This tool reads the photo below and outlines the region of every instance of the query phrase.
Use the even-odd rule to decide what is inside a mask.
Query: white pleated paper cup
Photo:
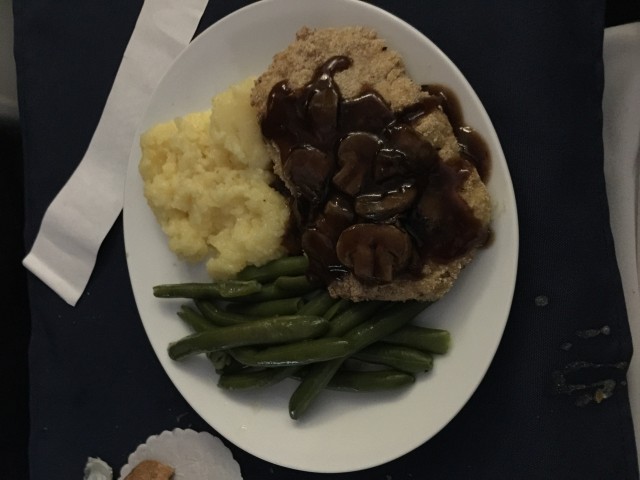
[[[229,449],[223,444],[221,440],[207,432],[199,432],[189,429],[175,429],[171,431],[165,431],[157,435],[150,436],[144,444],[139,445],[135,451],[129,456],[127,464],[121,468],[119,480],[123,480],[138,464],[145,460],[154,460],[170,466],[175,470],[173,480],[202,480],[214,478],[218,480],[242,480],[240,467]]]

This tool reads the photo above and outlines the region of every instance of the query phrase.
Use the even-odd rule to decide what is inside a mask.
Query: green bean
[[[203,299],[228,299],[242,297],[261,292],[262,286],[258,281],[244,281],[228,280],[230,281],[213,282],[165,284],[154,286],[153,291],[154,296],[161,298],[180,298]]]
[[[222,367],[217,369],[216,371],[219,375],[226,374],[234,374],[244,372],[247,370],[247,367],[236,360],[230,355],[228,350],[223,350],[214,352],[209,352],[205,355],[209,356],[218,353],[224,353],[225,357],[225,363]]]
[[[235,277],[239,280],[255,280],[263,283],[272,281],[281,276],[295,276],[304,274],[307,270],[309,262],[306,256],[292,256],[290,257],[284,257],[272,261],[260,267],[252,266],[247,267]]]
[[[332,298],[326,290],[321,290],[299,309],[298,314],[311,315],[318,315],[326,318],[325,313],[335,304],[336,300]]]
[[[332,320],[335,316],[340,314],[346,310],[351,306],[352,302],[346,299],[341,298],[328,309],[322,316],[328,320]]]
[[[166,284],[154,286],[153,293],[158,298],[192,298],[198,310],[184,304],[178,314],[195,332],[169,344],[168,355],[174,360],[201,353],[205,353],[219,374],[218,387],[228,390],[252,389],[272,385],[288,377],[300,376],[300,383],[289,399],[289,414],[292,419],[301,418],[325,388],[352,391],[372,391],[404,387],[415,381],[414,373],[431,370],[433,363],[432,353],[446,353],[450,346],[450,335],[448,331],[407,324],[429,304],[417,302],[396,303],[379,301],[355,302],[344,299],[335,299],[315,281],[307,278],[308,258],[301,256],[279,259],[261,267],[247,267],[235,280],[205,283]],[[349,371],[340,369],[348,358],[386,366],[392,369],[368,371]],[[222,300],[225,308],[221,308],[215,300]],[[309,294],[313,294],[307,302],[303,300]]]
[[[206,300],[194,300],[195,304],[203,315],[205,317],[213,324],[219,327],[223,327],[245,323],[251,320],[244,315],[225,311],[217,307],[214,302]]]
[[[354,353],[394,332],[409,322],[427,306],[424,302],[412,302],[398,304],[394,304],[354,328],[345,334],[345,338],[351,343]]]
[[[331,379],[344,361],[343,357],[325,362],[312,364],[298,386],[289,399],[289,414],[291,418],[295,420],[301,418],[321,392],[329,383]]]
[[[343,391],[358,392],[368,392],[394,389],[412,385],[415,381],[415,377],[408,373],[391,370],[351,371],[337,371],[327,384],[326,388]]]
[[[299,419],[307,410],[320,393],[327,385],[333,375],[346,359],[347,353],[344,357],[325,362],[312,364],[298,387],[291,396],[289,402],[289,414],[292,419]],[[365,321],[375,312],[386,304],[382,302],[372,301],[353,304],[346,310],[331,321],[327,336],[341,336],[351,331],[358,325]],[[353,353],[354,349],[350,346],[349,353]]]
[[[218,386],[226,390],[242,390],[267,387],[275,384],[294,374],[299,368],[295,367],[269,368],[244,372],[230,373],[224,373],[220,375],[218,382]]]
[[[379,364],[394,368],[407,373],[416,373],[430,371],[433,366],[433,356],[429,353],[424,352],[413,348],[397,345],[386,344],[381,342],[377,342],[364,348],[352,355],[352,358],[371,363]]]
[[[386,305],[385,302],[377,301],[369,301],[365,302],[360,302],[352,304],[340,314],[336,316],[331,320],[329,330],[326,336],[342,336],[369,318],[376,312]]]
[[[297,313],[304,303],[301,297],[288,298],[272,300],[262,302],[243,304],[244,303],[229,304],[226,311],[232,313],[238,313],[243,315],[267,317],[281,315],[289,315]]]
[[[230,354],[240,362],[248,366],[273,367],[283,366],[304,365],[312,363],[322,362],[345,356],[350,350],[350,344],[345,340],[340,338],[324,337],[280,345],[270,346],[260,350],[249,347],[238,348],[230,350]]]
[[[195,309],[183,304],[182,311],[177,314],[191,325],[195,332],[210,330],[217,327],[209,321],[207,318],[200,314]],[[225,351],[218,351],[216,352],[208,352],[206,355],[215,368],[216,372],[220,371],[229,364],[232,359]]]
[[[180,311],[177,312],[177,315],[188,325],[196,332],[207,330],[216,327],[207,318],[188,305],[183,305]]]
[[[200,332],[218,328],[206,318],[191,307],[187,305],[183,305],[182,310],[178,312],[178,316],[182,319],[196,332]],[[224,369],[229,364],[232,359],[226,351],[219,351],[215,352],[207,352],[207,357],[218,373]]]
[[[406,325],[397,331],[384,338],[383,341],[389,343],[411,347],[427,352],[439,354],[444,354],[448,352],[451,344],[451,336],[449,331],[441,329],[437,329],[413,325]]]
[[[307,277],[306,275],[300,275],[298,276],[282,276],[275,279],[273,283],[276,288],[290,292],[295,295],[303,295],[311,292],[320,287],[320,283]]]
[[[302,293],[291,290],[286,290],[279,288],[273,282],[262,286],[261,290],[255,293],[243,297],[235,298],[226,298],[225,301],[234,302],[243,302],[247,303],[260,302],[300,296]]]
[[[321,317],[313,316],[282,316],[270,318],[258,319],[254,321],[195,333],[169,344],[168,352],[171,359],[177,360],[190,355],[248,345],[259,345],[283,343],[321,336],[328,328],[328,322]]]
[[[232,357],[225,351],[221,350],[219,351],[207,352],[206,355],[209,360],[214,366],[216,372],[219,373],[224,370],[226,366],[230,363]]]

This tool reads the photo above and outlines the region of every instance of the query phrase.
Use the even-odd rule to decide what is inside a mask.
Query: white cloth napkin
[[[640,23],[632,23],[606,29],[604,39],[605,86],[603,100],[603,116],[604,166],[612,228],[617,258],[622,280],[635,353],[628,371],[628,386],[637,444],[640,448],[640,306],[638,260],[640,256],[638,228],[640,224],[638,197],[640,162]],[[640,462],[640,449],[638,456]]]
[[[24,265],[71,305],[75,305],[85,288],[94,267],[99,248],[123,207],[123,197],[128,158],[138,123],[156,86],[175,58],[192,39],[208,0],[145,0],[99,122],[84,157],[71,177],[47,209],[33,247],[23,261]]]

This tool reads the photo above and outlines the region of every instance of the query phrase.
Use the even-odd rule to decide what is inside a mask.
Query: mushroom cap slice
[[[382,145],[381,140],[375,135],[364,132],[355,132],[348,135],[340,141],[337,152],[337,163],[340,168],[337,173],[333,176],[333,183],[338,189],[347,194],[353,196],[359,193],[362,187],[372,174],[372,168],[376,156]]]
[[[382,221],[388,219],[409,209],[416,199],[418,192],[415,182],[411,181],[406,181],[396,186],[378,189],[372,192],[368,192],[358,195],[355,200],[354,205],[355,212],[360,216],[368,220],[377,221]]]
[[[323,196],[327,180],[333,170],[334,164],[333,160],[322,151],[310,146],[292,149],[285,162],[285,172],[294,188],[293,194],[297,197],[303,197],[313,203],[318,203]]]
[[[352,270],[353,274],[363,282],[372,283],[387,283],[392,281],[395,273],[403,269],[410,260],[413,250],[412,242],[408,234],[395,226],[386,224],[371,224],[365,223],[354,225],[343,231],[338,240],[336,247],[337,256],[341,263]]]

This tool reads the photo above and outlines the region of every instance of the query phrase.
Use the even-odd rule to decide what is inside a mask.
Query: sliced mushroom
[[[307,113],[317,134],[323,136],[335,131],[337,126],[338,106],[340,95],[336,88],[334,88],[330,77],[326,76],[322,78],[323,82],[318,81],[317,89],[312,94],[307,105]]]
[[[330,197],[325,205],[323,212],[318,218],[315,224],[316,228],[330,238],[335,242],[338,238],[341,232],[352,224],[355,216],[351,203],[342,195],[335,194]]]
[[[364,183],[371,174],[374,160],[376,155],[382,144],[381,140],[376,136],[372,134],[363,132],[357,132],[347,135],[340,143],[337,154],[340,170],[333,176],[333,184],[343,192],[353,196],[359,193]]]
[[[377,133],[383,129],[394,119],[394,115],[392,111],[385,101],[376,92],[368,92],[358,97],[343,101],[340,110],[340,127],[342,131],[359,131]]]
[[[325,265],[329,265],[338,263],[333,242],[325,235],[314,228],[304,230],[302,237],[302,248],[310,257],[316,259]]]
[[[333,163],[332,159],[320,150],[310,146],[307,146],[293,149],[287,158],[285,165],[285,174],[293,185],[295,196],[301,196],[313,203],[318,203],[323,197],[327,181],[333,170]]]
[[[401,177],[409,175],[411,171],[409,167],[408,160],[404,153],[399,150],[387,148],[382,148],[377,152],[374,164],[374,180],[379,183],[395,177]]]
[[[304,123],[309,127],[309,132],[314,136],[312,144],[326,151],[333,148],[337,137],[338,113],[341,96],[339,88],[335,82],[333,76],[351,65],[352,61],[348,56],[335,56],[330,58],[317,69],[310,83],[305,86],[301,98],[305,101],[304,108],[306,116]]]
[[[418,191],[417,187],[414,181],[409,180],[388,190],[383,188],[373,192],[368,192],[357,196],[354,203],[355,212],[360,216],[368,220],[377,221],[385,220],[405,211],[411,207],[417,197]]]
[[[322,279],[327,283],[331,283],[336,277],[344,273],[345,269],[341,264],[336,254],[335,243],[326,235],[315,228],[311,228],[304,231],[301,239],[302,249],[307,255],[310,261],[309,269],[310,273]]]
[[[397,124],[387,130],[388,144],[391,148],[401,151],[411,161],[409,165],[412,170],[417,173],[424,174],[436,165],[438,161],[438,154],[435,148],[418,132],[408,125],[404,124]]]
[[[390,283],[394,277],[406,267],[411,257],[413,249],[412,243],[408,234],[402,230],[392,225],[382,224],[356,224],[343,231],[338,240],[336,247],[337,259],[345,266],[353,271],[354,275],[364,282],[373,283]]]

